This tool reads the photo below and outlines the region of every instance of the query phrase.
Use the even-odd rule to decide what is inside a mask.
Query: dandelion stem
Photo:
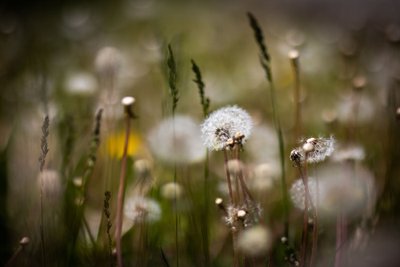
[[[25,237],[23,238],[22,238],[17,249],[15,251],[11,257],[6,263],[6,264],[3,266],[8,267],[14,266],[14,262],[22,251],[23,251],[24,247],[29,243],[29,238]]]
[[[308,185],[308,181],[306,163],[304,167],[304,173],[301,169],[301,165],[299,165],[300,174],[304,185],[305,191],[304,209],[303,214],[303,222],[302,243],[301,248],[300,263],[300,267],[304,267],[306,264],[307,257],[308,231],[308,206],[310,202],[310,194]]]
[[[117,261],[118,267],[123,267],[122,256],[121,235],[122,231],[123,207],[124,198],[125,184],[126,171],[127,159],[127,152],[129,143],[130,129],[130,120],[131,118],[127,113],[126,118],[126,131],[125,140],[122,159],[118,193],[117,200],[117,205],[116,228],[116,239]]]
[[[319,187],[318,178],[316,178],[316,200],[314,206],[314,211],[313,216],[314,214],[313,223],[312,243],[312,247],[310,261],[310,267],[313,267],[315,263],[315,258],[317,254],[318,242],[318,232],[319,228],[318,221],[318,213],[319,193]]]
[[[229,193],[230,201],[231,204],[234,204],[233,197],[232,187],[230,175],[228,168],[228,155],[226,150],[224,148],[224,163],[226,174],[227,181]]]

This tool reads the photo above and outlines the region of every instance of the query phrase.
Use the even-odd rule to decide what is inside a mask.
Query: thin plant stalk
[[[83,216],[82,218],[84,226],[89,237],[89,239],[93,246],[96,246],[96,242],[94,237],[90,230],[89,224],[88,223],[85,217]]]
[[[306,264],[307,256],[308,234],[308,212],[310,200],[311,198],[308,185],[307,168],[307,164],[304,165],[304,169],[302,172],[301,167],[301,165],[299,165],[300,174],[304,185],[305,191],[304,209],[303,214],[303,223],[302,238],[302,242],[300,256],[300,267],[304,267]]]
[[[175,117],[175,113],[177,105],[179,98],[179,91],[177,87],[177,79],[178,81],[177,68],[176,63],[171,45],[169,43],[168,48],[167,62],[168,72],[168,78],[169,92],[171,100],[171,107],[173,120]],[[176,190],[175,195],[174,201],[175,207],[175,236],[176,258],[176,266],[179,267],[179,236],[178,232],[179,224],[179,217],[177,209],[177,203]],[[174,183],[178,182],[177,181],[177,165],[175,161],[174,166]],[[175,122],[173,125],[174,146],[175,148]]]
[[[14,262],[18,257],[23,250],[25,246],[29,243],[29,238],[25,237],[23,238],[22,238],[17,249],[15,251],[11,257],[6,263],[4,266],[7,267],[15,266]]]
[[[288,237],[289,231],[289,198],[287,190],[287,185],[285,171],[285,165],[284,142],[283,135],[280,122],[276,105],[275,87],[270,66],[271,62],[271,59],[264,41],[264,36],[261,28],[258,22],[254,16],[250,13],[247,13],[251,27],[253,30],[255,39],[260,51],[260,63],[265,72],[266,79],[269,83],[270,87],[270,97],[272,112],[273,121],[275,127],[279,145],[280,160],[281,174],[281,187],[283,202],[284,216],[284,220],[285,236]]]
[[[314,214],[313,223],[312,242],[311,256],[310,259],[310,267],[312,267],[314,266],[317,254],[318,244],[318,233],[319,229],[318,214],[319,193],[319,185],[318,178],[316,178],[316,200],[314,206],[314,211],[313,216]]]
[[[50,120],[48,115],[46,115],[43,122],[42,126],[41,149],[41,154],[39,158],[40,168],[40,173],[42,173],[45,165],[45,162],[46,156],[49,150],[48,147],[48,140],[47,140],[49,133]],[[42,263],[44,267],[46,266],[46,256],[44,230],[44,218],[43,195],[43,178],[41,174],[40,179],[40,236],[41,240],[42,256]]]
[[[334,267],[341,267],[342,257],[342,227],[341,216],[340,213],[337,217],[336,226],[336,245],[335,252],[336,250],[335,257],[335,262]]]
[[[234,204],[234,200],[233,196],[231,180],[230,175],[227,164],[228,164],[228,155],[226,150],[224,150],[224,166],[225,168],[227,181],[229,194],[230,199],[230,203],[233,204]]]
[[[209,243],[209,234],[208,219],[209,215],[208,214],[209,188],[208,182],[209,176],[209,153],[207,149],[206,154],[206,158],[204,166],[204,201],[203,205],[204,205],[203,215],[204,217],[202,225],[201,223],[202,228],[203,248],[204,254],[205,266],[210,266]],[[210,103],[210,99],[205,96],[205,92],[204,90],[205,86],[200,69],[194,60],[191,60],[192,66],[192,70],[195,75],[195,79],[192,81],[196,83],[198,88],[203,114],[204,120],[207,116]]]
[[[122,255],[122,251],[121,236],[122,232],[123,212],[123,207],[125,187],[126,170],[127,160],[127,153],[128,149],[131,123],[131,118],[127,113],[126,118],[126,129],[125,140],[122,158],[118,192],[117,201],[116,229],[116,237],[115,239],[116,243],[117,261],[118,267],[123,267]]]
[[[300,75],[299,60],[299,56],[298,52],[294,50],[289,53],[289,57],[291,62],[292,69],[294,77],[294,97],[295,111],[294,132],[293,144],[297,142],[301,136],[302,128],[302,117],[301,110],[300,89]]]

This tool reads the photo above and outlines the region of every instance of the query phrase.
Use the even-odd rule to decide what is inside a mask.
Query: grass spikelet
[[[193,83],[194,81],[197,85],[199,92],[201,103],[203,111],[203,116],[205,117],[207,116],[209,112],[210,100],[209,98],[205,96],[204,87],[205,89],[205,83],[203,82],[202,75],[200,69],[194,60],[191,60],[192,66],[192,70],[195,75],[195,79],[193,79]]]
[[[279,147],[281,168],[281,176],[282,192],[283,202],[285,221],[285,236],[288,236],[289,230],[289,200],[287,190],[287,185],[285,175],[285,166],[284,143],[283,136],[279,118],[277,109],[276,105],[275,88],[270,67],[271,59],[264,41],[264,36],[260,26],[255,17],[250,13],[248,13],[248,16],[251,28],[253,29],[256,42],[258,44],[261,55],[260,56],[260,62],[265,72],[267,80],[270,84],[271,99],[271,103],[273,119],[276,130],[279,143]]]
[[[206,159],[204,169],[204,207],[203,214],[204,218],[202,226],[203,236],[202,234],[203,240],[203,246],[205,261],[205,265],[209,265],[209,241],[208,234],[209,236],[208,217],[209,217],[208,213],[209,187],[208,183],[209,173],[209,160],[208,149],[206,152]],[[208,116],[209,112],[210,100],[209,98],[205,96],[205,90],[204,92],[205,84],[203,81],[202,76],[200,69],[194,60],[191,60],[192,66],[192,70],[195,76],[195,79],[193,79],[197,86],[199,91],[200,98],[204,119]]]
[[[112,245],[112,240],[110,231],[112,226],[111,220],[110,203],[111,197],[111,193],[110,191],[106,191],[104,195],[104,198],[103,211],[106,218],[107,223],[106,224],[106,230],[108,241],[108,248],[110,265],[111,267],[115,265],[113,264]]]
[[[47,139],[49,135],[49,127],[50,123],[48,115],[46,115],[43,122],[42,126],[41,149],[41,154],[39,158],[40,167],[40,171],[44,171],[43,170],[45,163],[47,153],[49,152]]]
[[[41,154],[39,158],[40,168],[40,172],[42,172],[44,168],[46,156],[49,151],[48,144],[49,129],[50,123],[49,117],[50,116],[46,115],[43,122],[42,126],[41,147]],[[43,266],[46,266],[46,252],[45,248],[44,227],[43,223],[44,219],[43,200],[43,181],[41,178],[40,183],[40,234],[42,250],[42,262]]]
[[[168,79],[169,91],[171,99],[172,105],[172,113],[174,116],[179,97],[179,92],[177,86],[177,73],[176,64],[174,56],[171,45],[169,43],[168,48],[167,64],[168,70]]]
[[[265,45],[263,32],[258,22],[252,13],[249,12],[247,13],[251,28],[253,29],[255,39],[260,51],[260,62],[265,72],[268,81],[272,83],[272,74],[270,66],[270,56],[266,45]]]

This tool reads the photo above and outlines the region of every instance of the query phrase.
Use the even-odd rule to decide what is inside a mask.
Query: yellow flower
[[[121,158],[123,154],[124,145],[125,141],[125,132],[121,132],[113,134],[112,134],[108,137],[106,142],[105,142],[108,154],[112,157]],[[137,133],[131,133],[129,137],[129,140],[127,154],[129,156],[133,156],[137,154],[141,146],[141,139]]]

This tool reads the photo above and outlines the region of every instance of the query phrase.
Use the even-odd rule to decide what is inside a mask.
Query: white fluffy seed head
[[[127,97],[123,97],[121,101],[122,105],[126,106],[130,106],[133,105],[134,101],[135,103],[135,98],[131,96],[125,96]]]
[[[373,174],[361,165],[354,168],[351,164],[343,163],[337,164],[330,164],[320,168],[317,173],[320,177],[319,190],[320,188],[319,208],[321,216],[329,217],[330,218],[335,217],[339,214],[346,214],[349,219],[364,214],[371,214],[374,209],[376,198],[376,189]]]
[[[201,143],[201,133],[198,125],[191,117],[182,115],[176,115],[175,118],[169,118],[164,120],[158,125],[150,131],[148,139],[151,149],[155,156],[167,163],[174,163],[187,164],[199,162],[205,158],[206,152]]]
[[[139,196],[133,196],[127,198],[125,202],[124,209],[124,213],[127,218],[131,219],[135,223],[154,222],[159,220],[161,216],[161,209],[158,203],[154,200],[147,198]]]
[[[302,148],[303,148],[303,150],[307,153],[308,153],[314,150],[314,145],[310,143],[305,143]]]
[[[290,196],[293,203],[298,209],[303,210],[305,209],[305,202],[306,192],[304,184],[302,179],[297,179],[292,185],[290,191]],[[311,197],[311,201],[308,205],[308,209],[311,211],[312,207],[311,203],[315,204],[317,199],[317,184],[314,178],[310,177],[308,177],[308,187],[309,193]]]
[[[178,199],[182,196],[183,190],[182,186],[180,184],[172,182],[170,182],[165,184],[164,184],[161,189],[161,195],[166,199],[172,200],[174,199]]]
[[[365,156],[365,153],[364,148],[358,145],[349,145],[349,146],[338,148],[340,149],[335,150],[335,151],[332,156],[332,160],[337,162],[352,161],[350,160],[356,161],[360,161],[364,160]]]
[[[99,75],[115,75],[119,70],[121,66],[122,58],[120,53],[116,48],[110,47],[102,47],[98,52],[96,56],[95,63],[95,68]]]
[[[96,90],[97,86],[97,82],[94,76],[88,73],[82,72],[76,72],[78,73],[73,73],[67,76],[64,87],[67,92],[74,95],[88,95],[93,94]]]
[[[311,151],[304,151],[307,152],[307,162],[310,163],[315,163],[320,162],[325,160],[325,158],[331,156],[334,151],[335,147],[335,140],[332,136],[328,138],[319,137],[321,138],[309,138],[303,146],[303,150],[304,149],[304,145],[309,144],[313,146]]]
[[[332,136],[328,138],[321,137],[317,138],[312,137],[306,140],[301,147],[293,149],[290,155],[290,159],[297,165],[302,163],[306,160],[309,163],[315,163],[323,161],[328,157],[331,156],[335,149],[335,140]]]
[[[257,225],[246,229],[239,234],[238,239],[238,246],[239,250],[243,252],[246,256],[255,257],[262,256],[267,253],[271,246],[272,240],[272,236],[270,231],[262,225]]]
[[[253,123],[249,114],[244,110],[236,106],[229,106],[220,109],[211,113],[201,126],[202,138],[205,146],[212,150],[216,151],[226,149],[228,144],[233,140],[237,140],[238,135],[240,134],[240,144],[243,144],[250,136]]]

